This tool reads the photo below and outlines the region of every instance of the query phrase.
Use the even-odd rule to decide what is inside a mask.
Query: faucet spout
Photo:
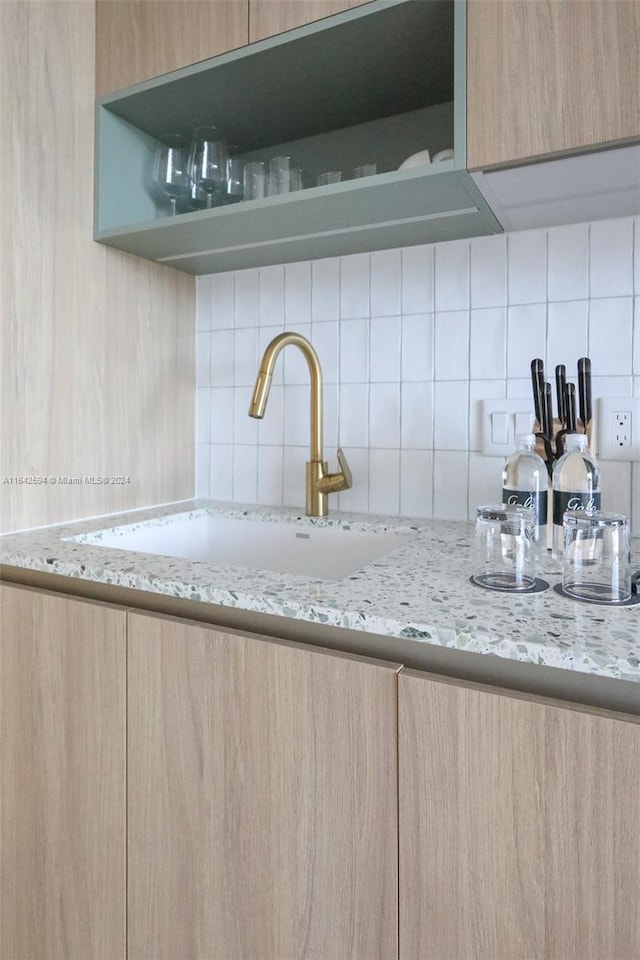
[[[337,452],[341,470],[336,474],[329,473],[328,466],[323,457],[322,422],[322,371],[316,351],[305,337],[295,332],[285,332],[276,336],[266,347],[259,369],[249,409],[249,416],[259,419],[264,418],[276,360],[283,348],[290,344],[298,347],[306,360],[310,375],[310,460],[306,466],[306,513],[312,516],[325,516],[328,512],[328,494],[351,487],[351,474],[341,449]]]
[[[263,417],[265,412],[275,364],[278,356],[284,347],[290,344],[298,347],[305,358],[309,367],[311,392],[310,399],[310,435],[311,461],[322,462],[323,455],[322,420],[322,375],[320,363],[315,349],[305,337],[295,332],[285,332],[276,336],[266,347],[258,373],[249,410],[249,416],[259,419]]]

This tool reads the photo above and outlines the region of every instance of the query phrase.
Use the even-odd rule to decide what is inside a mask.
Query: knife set
[[[546,381],[543,361],[538,358],[531,361],[531,374],[536,422],[533,427],[537,438],[536,451],[545,461],[549,477],[552,476],[554,462],[560,458],[565,451],[567,434],[583,433],[587,435],[589,448],[593,454],[594,437],[592,415],[591,362],[588,357],[581,357],[577,363],[577,399],[575,383],[567,381],[565,364],[560,364],[555,367],[556,412],[554,416],[552,393],[552,385]],[[578,406],[576,410],[576,398]]]

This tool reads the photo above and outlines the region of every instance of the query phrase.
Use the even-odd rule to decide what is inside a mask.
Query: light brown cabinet
[[[640,57],[640,4],[634,0],[555,0],[545,3],[534,0],[468,0],[467,163],[470,170],[504,165],[640,139]]]
[[[2,584],[0,592],[0,956],[9,960],[125,960],[125,937],[125,673],[126,613],[119,609]]]
[[[254,42],[326,17],[360,5],[368,0],[249,0],[249,41]]]
[[[100,96],[112,91],[220,54],[244,45],[248,42],[248,0],[96,0],[96,95]]]
[[[398,667],[143,614],[129,615],[128,731],[128,960],[248,960],[391,960],[397,956],[397,762],[396,691]]]
[[[637,814],[640,791],[640,725],[632,718],[513,694],[404,671],[399,676],[400,915],[400,960],[625,960],[638,956],[640,941],[640,819]]]

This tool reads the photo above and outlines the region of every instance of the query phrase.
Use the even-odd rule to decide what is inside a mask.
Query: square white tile
[[[470,343],[469,370],[471,379],[489,379],[504,378],[506,374],[506,356],[507,330],[506,307],[495,307],[493,308],[475,309],[471,310],[470,325]]]
[[[339,388],[337,384],[325,384],[323,394],[323,430],[325,453],[325,459],[331,460],[334,456],[335,450],[339,444],[338,425],[338,414]]]
[[[369,254],[362,253],[342,257],[340,267],[340,316],[344,319],[368,317],[370,301],[369,297],[370,289]]]
[[[424,381],[433,379],[434,361],[434,315],[430,313],[405,316],[401,320],[401,377],[403,381]]]
[[[402,249],[401,257],[402,265],[402,287],[401,306],[403,315],[418,313],[422,314],[434,312],[434,245],[419,245]]]
[[[196,447],[196,478],[195,497],[209,499],[210,471],[210,445],[207,443],[198,443]]]
[[[617,219],[595,222],[590,225],[590,297],[603,297],[633,295],[633,219],[628,217]]]
[[[343,320],[340,324],[340,383],[363,383],[368,382],[369,376],[369,321],[366,317],[361,319]]]
[[[305,466],[309,453],[306,448],[285,446],[283,450],[283,505],[291,507],[297,507],[304,510],[306,497],[305,488]]]
[[[424,450],[402,450],[400,456],[400,511],[403,516],[429,518],[433,515],[433,452]]]
[[[368,423],[369,409],[369,384],[341,384],[339,398],[339,429],[340,443],[345,447],[368,447],[369,441],[369,427]]]
[[[368,511],[369,471],[369,450],[365,448],[359,448],[345,447],[344,452],[350,467],[353,478],[353,486],[349,489],[338,494],[337,501],[335,497],[330,497],[330,509],[337,509],[341,511],[363,513]]]
[[[235,386],[254,386],[256,379],[259,365],[258,350],[258,328],[241,328],[234,331],[234,350],[233,361]]]
[[[252,327],[258,325],[259,315],[259,269],[254,269],[238,271],[235,276],[235,327]]]
[[[207,387],[211,385],[211,344],[212,336],[210,332],[206,331],[198,331],[196,337],[196,383],[198,387]]]
[[[285,324],[287,328],[299,329],[301,325],[305,325],[311,323],[311,264],[308,260],[300,262],[285,264]]]
[[[396,383],[371,383],[369,390],[369,446],[379,448],[398,448],[400,444],[400,385]]]
[[[370,256],[370,311],[372,316],[384,316],[399,315],[401,311],[401,251],[396,249],[372,252]]]
[[[233,498],[234,502],[253,504],[257,501],[257,480],[258,462],[257,458],[258,450],[257,446],[246,446],[236,443],[233,448]]]
[[[452,380],[469,379],[469,352],[470,332],[469,311],[459,311],[435,313],[435,353],[434,376],[435,380]]]
[[[223,331],[214,331],[211,335],[211,385],[216,387],[233,385],[234,369],[234,330],[225,330]]]
[[[640,295],[634,298],[633,344],[633,370],[634,374],[640,376]]]
[[[440,519],[466,521],[468,514],[468,453],[438,450],[434,452],[434,473],[433,518]]]
[[[585,223],[556,227],[548,231],[548,298],[552,301],[587,299],[589,293],[588,265],[589,261],[589,225]]]
[[[311,341],[318,355],[322,369],[324,384],[337,384],[339,377],[339,321],[326,321],[321,323],[315,322],[311,324]]]
[[[312,261],[312,323],[338,320],[340,315],[340,259],[336,257]]]
[[[598,375],[607,376],[622,376],[631,374],[633,365],[633,297],[617,297],[613,298],[591,299],[589,310],[589,355],[593,358],[592,365],[597,364]]]
[[[211,275],[211,323],[212,329],[229,329],[234,326],[235,302],[235,275],[232,271]]]
[[[507,315],[507,373],[510,378],[523,378],[530,375],[530,365],[532,360],[536,358],[544,359],[546,355],[547,304],[510,305]]]
[[[599,460],[602,497],[602,510],[619,513],[630,516],[632,509],[632,464],[628,462]]]
[[[401,446],[406,449],[426,450],[433,447],[434,387],[433,382],[407,382],[401,384]]]
[[[257,503],[266,505],[281,506],[283,499],[283,448],[262,446],[258,450],[258,466]]]
[[[257,444],[258,440],[258,420],[249,416],[248,411],[252,394],[251,388],[237,386],[233,388],[234,396],[234,424],[233,431],[234,443],[239,444]]]
[[[640,216],[636,216],[634,219],[634,292],[636,295],[640,295]]]
[[[401,341],[401,318],[397,316],[373,316],[370,321],[370,378],[371,382],[400,381]]]
[[[507,239],[507,258],[508,298],[509,304],[541,303],[547,300],[547,231],[535,230],[510,233]]]
[[[588,301],[568,301],[548,304],[548,329],[545,373],[548,380],[553,383],[552,378],[556,364],[565,364],[567,369],[567,379],[574,379],[577,361],[581,357],[588,355]]]
[[[284,265],[274,265],[261,268],[259,272],[259,325],[284,327]]]
[[[469,240],[458,240],[449,242],[437,244],[435,248],[435,311],[443,311],[463,310],[469,308]]]
[[[448,450],[467,451],[469,447],[469,424],[468,411],[469,381],[444,381],[435,383],[434,411],[434,449],[439,450]]]
[[[372,449],[369,453],[369,499],[368,508],[369,512],[392,516],[398,516],[400,508],[400,470],[399,451],[395,449]]]
[[[211,498],[231,501],[233,497],[233,452],[234,448],[232,444],[212,444],[210,448],[210,480],[209,489]]]
[[[212,294],[212,283],[213,275],[205,275],[196,278],[196,328],[198,331],[211,329]]]
[[[469,518],[475,517],[475,509],[478,505],[502,502],[502,472],[504,464],[504,457],[485,457],[478,453],[469,453],[469,505],[468,514]]]
[[[235,392],[233,387],[213,387],[210,392],[211,401],[210,424],[210,438],[212,444],[233,444],[235,437],[234,422],[235,400]]]
[[[476,308],[507,306],[507,268],[506,239],[505,235],[472,238],[470,248],[470,273],[471,307]]]
[[[290,446],[300,445],[309,448],[310,442],[310,411],[309,388],[301,385],[284,385],[284,444]]]
[[[205,387],[201,387],[197,389],[196,412],[196,437],[198,444],[210,443],[211,398],[211,388]]]

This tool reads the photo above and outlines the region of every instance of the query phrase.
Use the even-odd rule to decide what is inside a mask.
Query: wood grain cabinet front
[[[540,700],[406,671],[399,678],[400,916],[400,960],[595,960],[630,960],[640,955],[640,819],[637,812],[640,789],[640,724],[632,717]]]
[[[397,956],[397,667],[145,614],[129,615],[128,726],[128,960],[311,960],[389,960]]]
[[[125,778],[125,675],[126,613],[120,609],[3,584],[0,595],[0,958],[11,960],[122,960],[126,957]]]
[[[96,0],[96,96],[131,85],[245,45],[248,41],[248,0]]]
[[[556,0],[544,3],[537,0],[468,0],[467,163],[471,170],[514,163],[640,140],[640,4],[635,0]]]

